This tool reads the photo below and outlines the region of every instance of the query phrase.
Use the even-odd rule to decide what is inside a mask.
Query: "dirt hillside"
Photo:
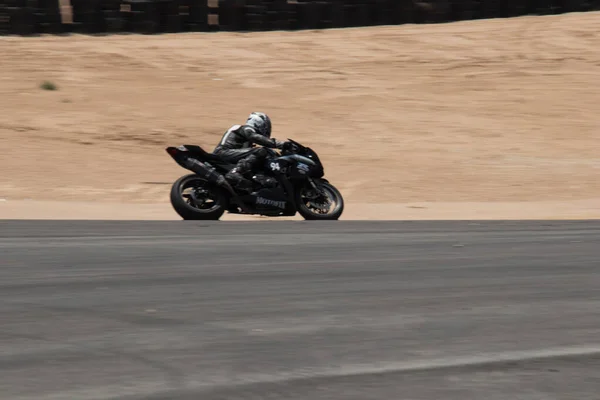
[[[567,208],[571,201],[588,201],[585,216],[600,216],[595,200],[600,198],[600,113],[600,12],[435,25],[415,25],[301,32],[234,33],[16,38],[0,37],[0,199],[0,217],[27,217],[23,200],[37,200],[36,216],[52,215],[52,207],[67,201],[102,203],[110,217],[119,203],[142,203],[163,211],[136,216],[177,218],[168,205],[168,185],[185,171],[172,162],[163,149],[169,144],[194,143],[211,150],[227,127],[242,122],[252,109],[271,114],[275,138],[291,137],[316,149],[325,161],[327,177],[342,190],[348,204],[348,217],[397,218],[402,215],[402,204],[426,204],[425,209],[455,204],[461,217],[469,217],[469,209],[493,210],[492,202],[530,202],[505,214],[516,218],[530,216],[532,210],[552,204]],[[59,216],[84,215],[67,202]],[[394,203],[395,216],[381,212],[381,203]],[[56,84],[57,91],[41,90],[43,80]]]

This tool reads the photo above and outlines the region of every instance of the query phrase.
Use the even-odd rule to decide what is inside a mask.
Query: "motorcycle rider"
[[[235,167],[225,175],[226,179],[242,190],[250,190],[252,184],[244,175],[252,171],[253,167],[265,159],[268,153],[265,147],[282,149],[285,142],[271,138],[271,131],[272,125],[269,116],[261,112],[251,112],[244,125],[234,125],[225,132],[220,142],[214,149],[213,154],[220,156],[223,160],[233,163],[237,163]],[[257,147],[251,147],[255,143],[264,147]]]

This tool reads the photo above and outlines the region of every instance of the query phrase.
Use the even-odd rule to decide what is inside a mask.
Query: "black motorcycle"
[[[280,153],[272,149],[267,149],[269,153],[263,165],[252,178],[253,187],[251,191],[241,193],[229,184],[224,175],[235,166],[221,159],[218,155],[207,152],[197,145],[184,145],[176,147],[167,147],[166,151],[180,166],[193,172],[178,179],[172,186],[170,196],[171,203],[176,212],[185,220],[218,220],[224,213],[261,215],[270,217],[293,216],[298,212],[305,220],[338,220],[344,210],[344,201],[340,192],[324,178],[324,168],[316,152],[292,140],[287,140]]]

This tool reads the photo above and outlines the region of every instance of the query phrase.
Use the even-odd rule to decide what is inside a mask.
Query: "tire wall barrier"
[[[174,32],[251,31],[318,29],[382,25],[397,25],[409,23],[437,23],[486,18],[503,18],[527,15],[543,15],[600,10],[600,0],[0,0],[0,35],[23,35],[81,33],[85,34],[102,33],[133,33],[152,34]]]

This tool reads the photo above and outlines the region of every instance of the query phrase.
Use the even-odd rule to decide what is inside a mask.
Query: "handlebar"
[[[294,151],[304,149],[305,147],[299,143],[293,140],[288,138],[286,142],[285,140],[282,150],[283,151],[288,151],[286,150]]]

